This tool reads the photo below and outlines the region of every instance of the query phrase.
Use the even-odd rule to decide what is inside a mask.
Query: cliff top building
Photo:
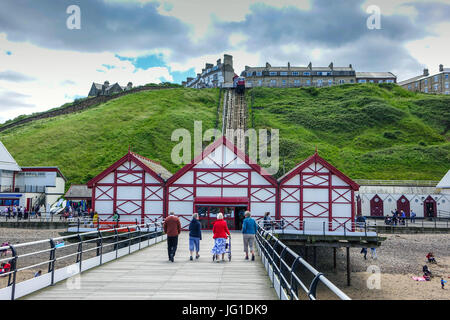
[[[224,56],[224,62],[220,59],[217,60],[217,64],[215,66],[210,63],[206,63],[201,73],[197,73],[196,78],[188,77],[187,80],[182,84],[186,87],[193,88],[212,88],[221,87],[225,83],[232,83],[234,74],[233,63],[233,56],[226,54]]]
[[[430,76],[428,68],[423,70],[423,74],[403,81],[399,82],[399,85],[408,90],[411,91],[427,93],[444,94],[450,94],[449,76],[450,72],[450,68],[445,68],[441,63],[439,66],[439,72]]]

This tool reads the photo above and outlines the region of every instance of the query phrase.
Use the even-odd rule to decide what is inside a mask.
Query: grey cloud
[[[4,80],[14,82],[21,82],[32,81],[36,79],[34,78],[21,73],[9,70],[1,72],[0,73],[0,80]]]
[[[325,45],[331,48],[354,42],[376,31],[386,38],[398,41],[403,41],[421,38],[426,35],[424,29],[408,17],[399,15],[381,17],[382,30],[368,30],[366,22],[370,15],[363,11],[361,7],[363,0],[332,1],[326,0],[317,0],[312,3],[312,9],[305,11],[291,7],[279,9],[261,4],[252,6],[251,13],[247,15],[244,21],[238,22],[217,22],[216,27],[225,30],[239,31],[250,35],[247,45],[250,50],[256,50],[264,48],[268,45],[283,44],[290,42],[301,42],[305,45]]]
[[[28,108],[33,108],[37,106],[30,104],[23,101],[23,99],[30,97],[29,95],[22,94],[17,92],[9,91],[2,91],[4,92],[0,92],[0,111],[1,111],[3,115],[5,115],[4,111],[9,111],[17,109]]]
[[[182,51],[189,50],[188,27],[175,18],[161,15],[157,12],[158,4],[154,3],[138,4],[140,3],[108,2],[101,0],[61,0],[57,1],[51,0],[4,0],[1,5],[0,18],[0,32],[6,32],[10,41],[29,41],[40,46],[55,49],[64,49],[94,52],[128,50],[147,50],[155,48],[168,48]],[[66,12],[67,7],[74,4],[80,5],[81,13],[81,30],[69,30],[66,26],[66,21],[69,16]]]

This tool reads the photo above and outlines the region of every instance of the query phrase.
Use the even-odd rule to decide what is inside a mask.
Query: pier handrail
[[[342,223],[334,222],[328,222],[305,220],[299,220],[295,219],[292,221],[283,218],[278,220],[269,220],[265,221],[261,219],[257,222],[263,229],[270,230],[274,233],[278,232],[283,233],[293,229],[294,230],[301,232],[305,234],[312,231],[317,235],[321,234],[324,236],[334,233],[339,232],[343,235],[348,235],[353,232],[364,233],[365,237],[370,233],[377,233],[376,225],[368,222],[348,221]]]
[[[312,266],[300,256],[275,237],[273,233],[263,229],[259,224],[256,235],[256,242],[265,267],[273,284],[278,296],[282,300],[300,300],[299,288],[306,293],[307,298],[311,300],[317,300],[317,287],[320,282],[341,300],[352,300],[348,296]],[[302,281],[297,273],[303,266],[314,278],[308,286]],[[289,264],[288,260],[292,261]]]
[[[48,265],[48,272],[51,276],[51,280],[43,287],[52,286],[57,282],[55,279],[55,272],[61,269],[73,266],[77,266],[78,271],[65,277],[65,279],[71,276],[87,270],[82,268],[82,264],[85,260],[82,255],[95,250],[95,256],[90,258],[99,258],[91,267],[104,264],[106,254],[114,253],[115,257],[107,257],[108,261],[118,258],[119,250],[127,248],[121,255],[128,254],[132,252],[131,246],[138,245],[135,251],[150,245],[150,239],[155,239],[155,243],[163,240],[162,229],[162,223],[149,223],[145,224],[138,224],[102,230],[97,230],[53,238],[23,243],[9,245],[0,247],[2,254],[0,257],[0,263],[9,262],[11,266],[10,270],[1,274],[2,277],[8,277],[8,283],[6,288],[0,289],[0,300],[5,295],[1,292],[11,287],[9,299],[14,300],[16,297],[17,273],[23,271],[42,266]],[[47,259],[38,263],[18,267],[18,263],[22,259],[41,254],[49,254]],[[18,249],[47,244],[50,246],[44,249],[34,250],[25,253],[19,254]],[[60,268],[56,268],[55,263],[64,259],[69,259],[74,258],[74,264]],[[66,248],[73,248],[72,252],[59,256],[57,253]],[[3,252],[8,256],[8,250],[12,255],[3,259]],[[85,244],[95,244],[91,248],[87,248]],[[111,251],[105,253],[105,249],[113,247]],[[119,231],[121,237],[126,239],[119,239]],[[70,244],[70,240],[77,240]],[[41,287],[36,290],[43,289]]]

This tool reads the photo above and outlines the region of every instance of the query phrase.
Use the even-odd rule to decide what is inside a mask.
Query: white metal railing
[[[162,241],[166,238],[162,231],[162,224],[154,223],[93,231],[66,236],[0,247],[0,263],[10,265],[9,270],[5,270],[0,276],[7,279],[7,287],[0,289],[0,300],[10,299],[14,300],[83,272],[87,270]],[[47,267],[47,273],[39,275],[27,280],[19,282],[18,273],[32,272],[41,267]],[[65,261],[59,269],[56,264]],[[35,261],[40,259],[44,261]]]
[[[259,220],[258,223],[264,229],[276,233],[294,232],[298,234],[310,234],[327,236],[325,235],[338,235],[349,236],[354,235],[363,236],[371,236],[376,235],[377,230],[375,225],[368,222],[348,221],[345,222],[313,221],[307,219],[303,220],[296,218],[288,219],[284,218],[279,220],[267,220],[269,221]]]
[[[317,286],[321,282],[329,292],[330,291],[342,300],[352,300],[348,296],[324,276],[324,274],[319,272],[301,257],[275,237],[273,233],[258,226],[256,237],[256,244],[262,258],[262,261],[268,273],[270,279],[280,300],[299,300],[301,297],[300,292],[303,291],[307,298],[311,300],[317,300]],[[308,286],[300,277],[299,271],[302,266],[313,279]]]

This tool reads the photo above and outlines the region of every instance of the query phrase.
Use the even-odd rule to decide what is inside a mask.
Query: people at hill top
[[[251,215],[250,211],[246,211],[242,229],[244,245],[244,251],[246,255],[245,258],[247,260],[249,259],[248,252],[248,250],[250,246],[250,251],[252,255],[252,261],[254,261],[255,260],[254,251],[255,235],[257,230],[257,225],[255,221],[251,216]]]
[[[177,248],[178,240],[178,235],[180,234],[181,230],[181,224],[179,218],[175,216],[173,212],[170,212],[170,215],[164,220],[163,227],[164,231],[167,235],[168,252],[169,260],[169,261],[174,262],[174,259]]]
[[[201,224],[198,219],[199,219],[199,217],[198,213],[194,213],[191,221],[189,227],[189,241],[190,259],[192,262],[193,258],[193,253],[195,248],[196,255],[195,258],[197,259],[201,256],[199,255],[200,245],[200,240],[202,239],[201,228]]]
[[[222,213],[219,213],[215,222],[213,226],[213,233],[214,245],[211,251],[213,255],[213,260],[215,259],[219,263],[219,255],[222,254],[222,261],[224,261],[224,255],[226,251],[226,244],[227,236],[230,236],[230,232],[227,225],[226,221],[224,221]]]

